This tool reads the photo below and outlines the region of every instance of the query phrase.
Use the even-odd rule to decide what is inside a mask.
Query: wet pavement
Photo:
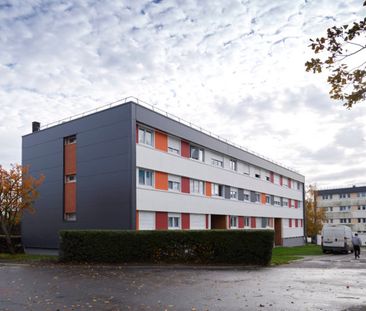
[[[48,264],[36,265],[0,263],[0,310],[20,311],[25,310],[39,311],[50,310],[108,310],[112,311],[123,310],[351,310],[366,310],[366,259],[354,260],[352,255],[326,255],[309,257],[304,260],[287,265],[277,267],[259,268],[217,267],[147,266],[97,266]]]

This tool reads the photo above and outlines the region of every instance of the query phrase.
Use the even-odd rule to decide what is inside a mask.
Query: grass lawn
[[[274,265],[286,264],[292,261],[300,259],[306,256],[323,255],[320,245],[308,244],[304,246],[290,247],[277,247],[273,248],[271,264]]]
[[[47,262],[52,261],[54,262],[58,260],[58,256],[44,255],[23,254],[14,254],[14,255],[6,253],[0,253],[0,261],[13,262],[29,263],[36,262],[40,262],[44,261]]]

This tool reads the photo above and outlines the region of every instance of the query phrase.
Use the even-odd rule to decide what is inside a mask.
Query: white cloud
[[[0,149],[0,163],[20,162],[20,136],[29,132],[32,120],[36,120],[46,123],[93,108],[129,95],[136,96],[241,144],[298,169],[312,182],[321,177],[321,183],[341,183],[350,179],[343,175],[326,179],[335,171],[345,171],[350,155],[352,155],[352,180],[364,178],[362,172],[356,175],[357,167],[362,165],[361,145],[357,143],[364,135],[363,116],[366,109],[360,104],[350,111],[329,100],[324,77],[304,73],[304,64],[311,54],[308,38],[324,34],[326,29],[334,24],[363,19],[364,13],[359,0],[335,3],[330,0],[306,1],[297,0],[265,1],[134,1],[70,1],[56,2],[36,0],[32,1],[12,1],[0,7],[0,94],[1,98],[0,127],[0,138],[6,148]]]

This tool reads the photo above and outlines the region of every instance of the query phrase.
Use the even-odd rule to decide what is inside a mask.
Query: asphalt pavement
[[[25,310],[39,311],[74,310],[107,310],[111,311],[126,310],[294,310],[366,310],[366,259],[354,260],[351,255],[327,255],[308,257],[301,261],[282,266],[262,268],[160,266],[74,265],[50,264],[20,264],[0,263],[0,310],[20,311]]]

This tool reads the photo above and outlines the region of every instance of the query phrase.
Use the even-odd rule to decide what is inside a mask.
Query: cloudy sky
[[[30,132],[32,121],[37,120],[44,124],[97,107],[127,96],[134,96],[167,111],[199,125],[250,149],[296,169],[306,176],[307,182],[316,182],[320,187],[357,184],[366,184],[366,122],[366,103],[359,104],[350,111],[328,98],[328,87],[323,77],[304,72],[304,62],[313,55],[308,47],[309,39],[322,35],[328,27],[361,20],[366,12],[361,0],[256,0],[138,1],[86,1],[0,0],[0,163],[6,166],[21,160],[21,136]]]

